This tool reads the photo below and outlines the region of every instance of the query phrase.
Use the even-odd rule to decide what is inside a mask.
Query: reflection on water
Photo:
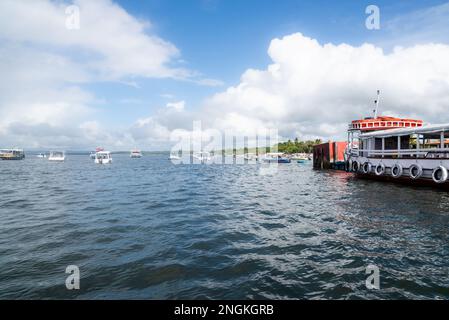
[[[0,162],[0,218],[0,298],[218,298],[222,299],[269,298],[343,299],[360,298],[449,298],[449,211],[449,196],[446,192],[356,179],[343,172],[313,171],[309,164],[281,164],[274,176],[260,176],[257,165],[173,165],[166,154],[131,159],[126,155],[115,155],[111,166],[95,166],[88,156],[70,156],[65,163],[52,163],[38,158],[15,162]],[[73,264],[79,266],[81,273],[81,290],[69,292],[65,287],[65,267]],[[380,267],[381,290],[368,290],[365,286],[365,268],[369,263]]]

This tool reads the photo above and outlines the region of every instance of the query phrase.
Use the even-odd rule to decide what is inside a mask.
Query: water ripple
[[[153,154],[138,160],[131,160],[125,155],[116,155],[112,166],[96,166],[85,156],[70,156],[65,163],[55,165],[41,159],[31,158],[16,162],[0,162],[0,173],[2,180],[0,187],[0,298],[27,299],[43,298],[84,299],[150,298],[187,299],[330,299],[449,298],[449,229],[448,194],[444,192],[354,179],[344,172],[312,171],[309,165],[290,164],[282,165],[275,176],[259,176],[257,165],[172,165],[164,154]],[[75,264],[81,269],[81,291],[68,291],[65,287],[65,267]],[[365,288],[365,268],[369,263],[380,267],[381,289],[372,291]]]

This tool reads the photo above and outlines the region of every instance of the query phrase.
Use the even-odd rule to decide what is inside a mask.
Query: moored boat
[[[112,162],[112,157],[111,152],[107,151],[100,151],[96,153],[95,158],[95,163],[98,164],[111,164]]]
[[[376,112],[374,117],[354,121],[350,124],[348,132],[348,145],[346,153],[347,160],[346,162],[347,170],[353,172],[358,177],[404,182],[410,184],[449,186],[449,124],[433,125],[424,125],[422,120],[387,117],[377,117]]]
[[[270,163],[290,163],[291,161],[291,159],[287,157],[284,153],[280,152],[275,152],[277,153],[267,153],[262,160],[263,162]]]
[[[134,149],[132,150],[131,150],[130,154],[130,158],[141,158],[142,156],[142,154],[140,150],[138,149]]]
[[[5,160],[22,160],[25,158],[25,154],[23,149],[14,148],[12,149],[4,149],[0,150],[0,159]]]
[[[181,158],[178,154],[174,153],[171,153],[169,156],[169,160],[176,161],[181,160]]]
[[[66,152],[60,151],[51,151],[48,159],[49,161],[58,162],[64,162],[66,158],[65,153]]]
[[[212,159],[210,153],[205,151],[201,151],[194,154],[193,157],[198,160],[202,163],[204,163],[210,161]]]

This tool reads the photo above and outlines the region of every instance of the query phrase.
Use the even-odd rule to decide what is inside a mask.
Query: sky
[[[127,150],[136,147],[146,150],[169,150],[178,140],[188,136],[199,121],[204,131],[226,133],[238,136],[253,136],[257,130],[276,129],[280,139],[343,139],[349,121],[370,115],[377,90],[381,90],[380,114],[419,118],[429,123],[449,123],[449,2],[433,0],[424,1],[406,0],[390,1],[208,0],[143,0],[139,1],[111,0],[1,0],[0,6],[0,147],[18,146],[28,149],[90,150],[100,145],[111,150]],[[369,4],[379,8],[379,28],[368,29],[365,22],[372,12],[365,12]]]

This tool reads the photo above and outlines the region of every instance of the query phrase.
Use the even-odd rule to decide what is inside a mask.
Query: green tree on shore
[[[277,145],[277,148],[279,152],[288,153],[288,154],[295,153],[312,153],[313,147],[315,145],[320,144],[322,143],[321,139],[302,141],[301,141],[297,138],[295,138],[293,142],[290,139],[286,142],[282,142]]]

